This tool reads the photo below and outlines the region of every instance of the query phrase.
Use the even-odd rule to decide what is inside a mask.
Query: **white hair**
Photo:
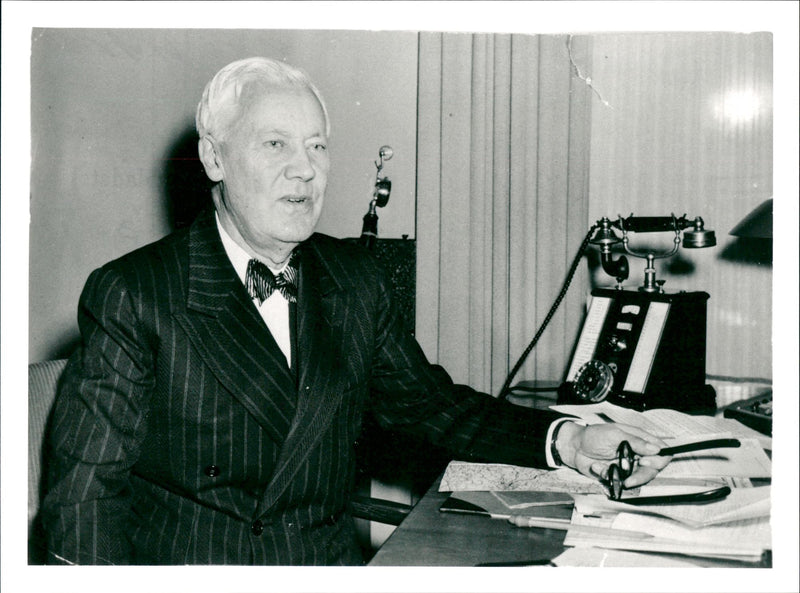
[[[252,83],[260,83],[264,85],[284,87],[305,88],[311,91],[317,99],[322,109],[325,121],[325,134],[330,136],[330,126],[327,108],[320,92],[304,71],[280,61],[263,57],[252,57],[233,62],[222,68],[206,85],[196,111],[196,128],[200,138],[211,135],[221,139],[231,121],[232,117],[245,88]]]

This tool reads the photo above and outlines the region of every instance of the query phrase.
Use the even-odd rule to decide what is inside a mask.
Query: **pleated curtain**
[[[417,336],[429,359],[444,366],[457,382],[497,395],[509,371],[532,338],[560,290],[568,267],[588,229],[588,180],[591,89],[575,67],[590,60],[590,43],[586,37],[485,34],[422,33],[420,39],[418,127],[417,245]],[[562,380],[582,320],[588,285],[586,267],[581,265],[566,298],[515,380]]]

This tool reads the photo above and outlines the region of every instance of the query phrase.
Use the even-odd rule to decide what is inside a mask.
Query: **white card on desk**
[[[710,449],[677,455],[672,460],[659,474],[660,477],[687,477],[695,478],[730,477],[753,478],[771,478],[771,461],[758,441],[754,439],[740,439],[740,447],[731,447]]]

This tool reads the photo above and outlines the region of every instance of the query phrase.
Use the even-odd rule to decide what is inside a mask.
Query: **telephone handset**
[[[381,172],[384,165],[384,161],[390,160],[393,155],[393,150],[389,145],[384,145],[379,150],[379,160],[375,162],[376,168],[376,177],[372,199],[369,206],[368,212],[364,215],[363,220],[362,231],[359,239],[359,243],[366,247],[371,249],[374,245],[378,235],[378,218],[376,210],[377,207],[385,207],[388,202],[391,191],[391,180],[387,177],[381,177]]]
[[[679,245],[689,248],[709,247],[716,244],[714,232],[705,229],[702,218],[674,217],[631,217],[614,220],[603,218],[590,229],[569,271],[562,290],[533,340],[509,375],[501,392],[501,398],[508,393],[511,380],[535,345],[565,294],[584,251],[591,243],[600,249],[603,269],[618,280],[615,289],[594,289],[589,310],[564,382],[559,389],[559,403],[595,403],[606,399],[619,405],[640,410],[658,407],[672,408],[691,413],[707,413],[715,410],[715,394],[713,388],[705,384],[706,305],[709,295],[703,292],[665,293],[662,281],[656,280],[654,260],[675,255]],[[636,252],[629,247],[629,232],[640,233],[670,231],[675,234],[674,245],[668,253]],[[622,284],[629,274],[628,260],[624,255],[614,260],[611,246],[621,243],[627,254],[647,260],[643,284],[636,291],[624,290]]]

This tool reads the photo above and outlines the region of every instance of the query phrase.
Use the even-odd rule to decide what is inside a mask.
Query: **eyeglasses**
[[[605,481],[609,492],[608,497],[618,502],[621,498],[624,487],[623,482],[633,474],[637,460],[636,456],[628,441],[622,441],[617,450],[617,461],[609,466],[607,477]],[[694,502],[712,499],[727,495],[731,491],[725,487],[703,493],[685,495],[646,497],[647,503],[642,502],[646,498],[629,499],[625,501],[631,503],[635,500],[637,504],[656,504],[668,502]],[[737,439],[714,439],[670,447],[663,448],[655,455],[668,456],[692,451],[728,447],[739,447],[741,442]],[[713,493],[713,498],[702,497]]]

